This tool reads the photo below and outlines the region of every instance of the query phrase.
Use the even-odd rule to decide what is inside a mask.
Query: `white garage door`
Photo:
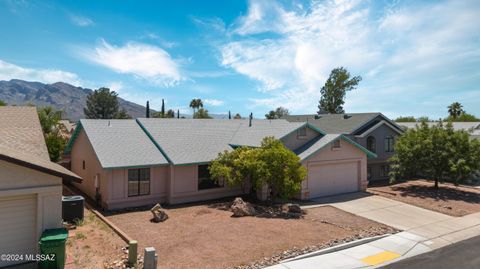
[[[312,198],[332,195],[344,193],[354,192],[358,191],[359,186],[358,185],[358,162],[348,162],[344,163],[314,164],[309,164],[308,169],[308,181],[309,197]]]
[[[23,254],[25,259],[25,254],[35,254],[37,241],[36,238],[36,214],[37,210],[36,205],[36,195],[30,195],[26,196],[20,196],[0,197],[0,254]],[[0,267],[19,263],[23,263],[26,261],[16,261],[16,262],[0,260]]]

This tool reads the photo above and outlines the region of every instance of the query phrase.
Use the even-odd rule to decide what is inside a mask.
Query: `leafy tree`
[[[175,113],[174,110],[170,109],[166,112],[165,117],[168,118],[173,118],[175,117]]]
[[[7,106],[7,103],[2,100],[0,100],[0,106]]]
[[[52,106],[49,106],[38,109],[38,115],[41,126],[44,136],[45,141],[51,161],[55,162],[59,161],[62,155],[67,143],[67,139],[61,135],[60,128],[60,123],[62,112],[55,110]]]
[[[232,118],[235,119],[241,119],[242,118],[240,114],[239,113],[235,113],[237,114]]]
[[[451,116],[447,117],[446,121],[467,122],[475,122],[480,121],[480,119],[475,116],[476,115],[469,114],[465,112],[455,118]]]
[[[194,113],[193,118],[196,119],[209,119],[213,118],[209,115],[208,110],[204,109],[205,108],[202,108],[198,109],[198,111]]]
[[[461,182],[480,169],[480,141],[476,140],[470,140],[467,132],[463,131],[454,131],[450,122],[446,126],[441,122],[434,126],[429,127],[424,121],[414,129],[408,129],[397,141],[395,145],[395,155],[390,159],[391,165],[390,181],[395,181],[404,178],[408,179],[420,176],[426,177],[435,181],[435,188],[438,188],[439,183],[446,179],[452,180],[456,183]]]
[[[253,148],[241,147],[229,152],[227,151],[220,153],[217,159],[212,162],[209,168],[213,179],[219,180],[223,180],[230,186],[251,186],[251,193],[253,193],[267,185],[270,191],[269,199],[273,200],[277,198],[290,198],[301,190],[301,183],[306,176],[306,168],[301,165],[299,157],[294,153],[285,147],[282,142],[272,137],[266,137],[262,142],[260,148]]]
[[[453,103],[446,108],[448,108],[448,112],[451,118],[452,117],[454,120],[466,111],[463,110],[463,106],[458,102],[455,102]]]
[[[397,122],[416,122],[416,121],[415,117],[411,116],[402,116],[398,117],[394,120]]]
[[[427,122],[431,121],[428,116],[422,116],[417,118],[417,122]]]
[[[344,113],[343,104],[344,106],[345,100],[346,92],[355,89],[358,84],[362,78],[359,76],[351,77],[350,73],[343,67],[339,67],[332,70],[330,75],[325,84],[320,90],[321,96],[318,107],[319,109],[318,114],[331,113],[336,114],[340,113]]]
[[[123,108],[121,109],[115,114],[114,118],[117,119],[130,119],[132,118],[128,113],[126,110],[126,109]]]
[[[196,109],[203,108],[203,103],[201,99],[195,98],[196,99],[192,99],[189,106],[193,109],[193,115],[195,115],[195,113]]]
[[[267,114],[265,114],[266,119],[278,119],[283,117],[289,115],[289,110],[283,107],[277,107],[276,110],[272,110]]]
[[[125,118],[127,114],[125,110],[119,112],[119,106],[117,98],[118,94],[114,91],[109,91],[111,90],[107,88],[103,87],[97,90],[96,90],[87,96],[86,106],[84,109],[84,113],[86,118],[93,119],[102,119]]]

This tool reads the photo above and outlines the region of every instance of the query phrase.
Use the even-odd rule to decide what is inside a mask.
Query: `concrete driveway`
[[[315,199],[313,199],[313,204],[302,207],[306,208],[327,205],[331,205],[348,212],[403,230],[410,230],[434,223],[447,220],[454,219],[453,217],[407,204],[401,202],[362,192],[354,193]]]

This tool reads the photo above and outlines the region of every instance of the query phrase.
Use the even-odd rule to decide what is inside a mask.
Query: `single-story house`
[[[62,186],[62,179],[68,180],[81,181],[79,177],[72,172],[55,163],[51,163],[35,107],[5,106],[0,108],[0,241],[0,254],[38,254],[38,241],[42,232],[46,229],[62,227],[62,210],[61,206]],[[25,260],[12,260],[0,259],[0,267],[28,262]]]
[[[95,120],[83,119],[79,121],[66,150],[71,158],[71,170],[83,178],[83,182],[75,185],[105,208],[112,209],[145,205],[159,202],[173,204],[212,199],[240,194],[242,190],[221,185],[212,180],[209,175],[208,164],[222,152],[240,146],[258,147],[264,137],[271,136],[281,140],[285,146],[297,154],[308,171],[308,175],[302,184],[302,189],[298,197],[304,199],[357,191],[365,189],[367,185],[367,158],[377,156],[342,134],[327,134],[320,129],[308,123],[282,120],[237,120],[140,118],[123,120]]]
[[[384,180],[388,179],[390,168],[388,159],[394,155],[395,151],[394,145],[396,140],[404,131],[400,126],[381,113],[377,112],[369,113],[324,114],[294,115],[285,116],[286,120],[292,122],[306,122],[322,130],[328,134],[342,134],[369,150],[377,155],[375,158],[369,158],[367,164],[367,181],[373,181]]]

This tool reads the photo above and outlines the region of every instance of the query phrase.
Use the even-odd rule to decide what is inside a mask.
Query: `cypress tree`
[[[149,101],[147,101],[146,106],[146,118],[150,118],[150,114]]]
[[[162,117],[165,115],[165,110],[164,99],[162,99],[161,113]]]

